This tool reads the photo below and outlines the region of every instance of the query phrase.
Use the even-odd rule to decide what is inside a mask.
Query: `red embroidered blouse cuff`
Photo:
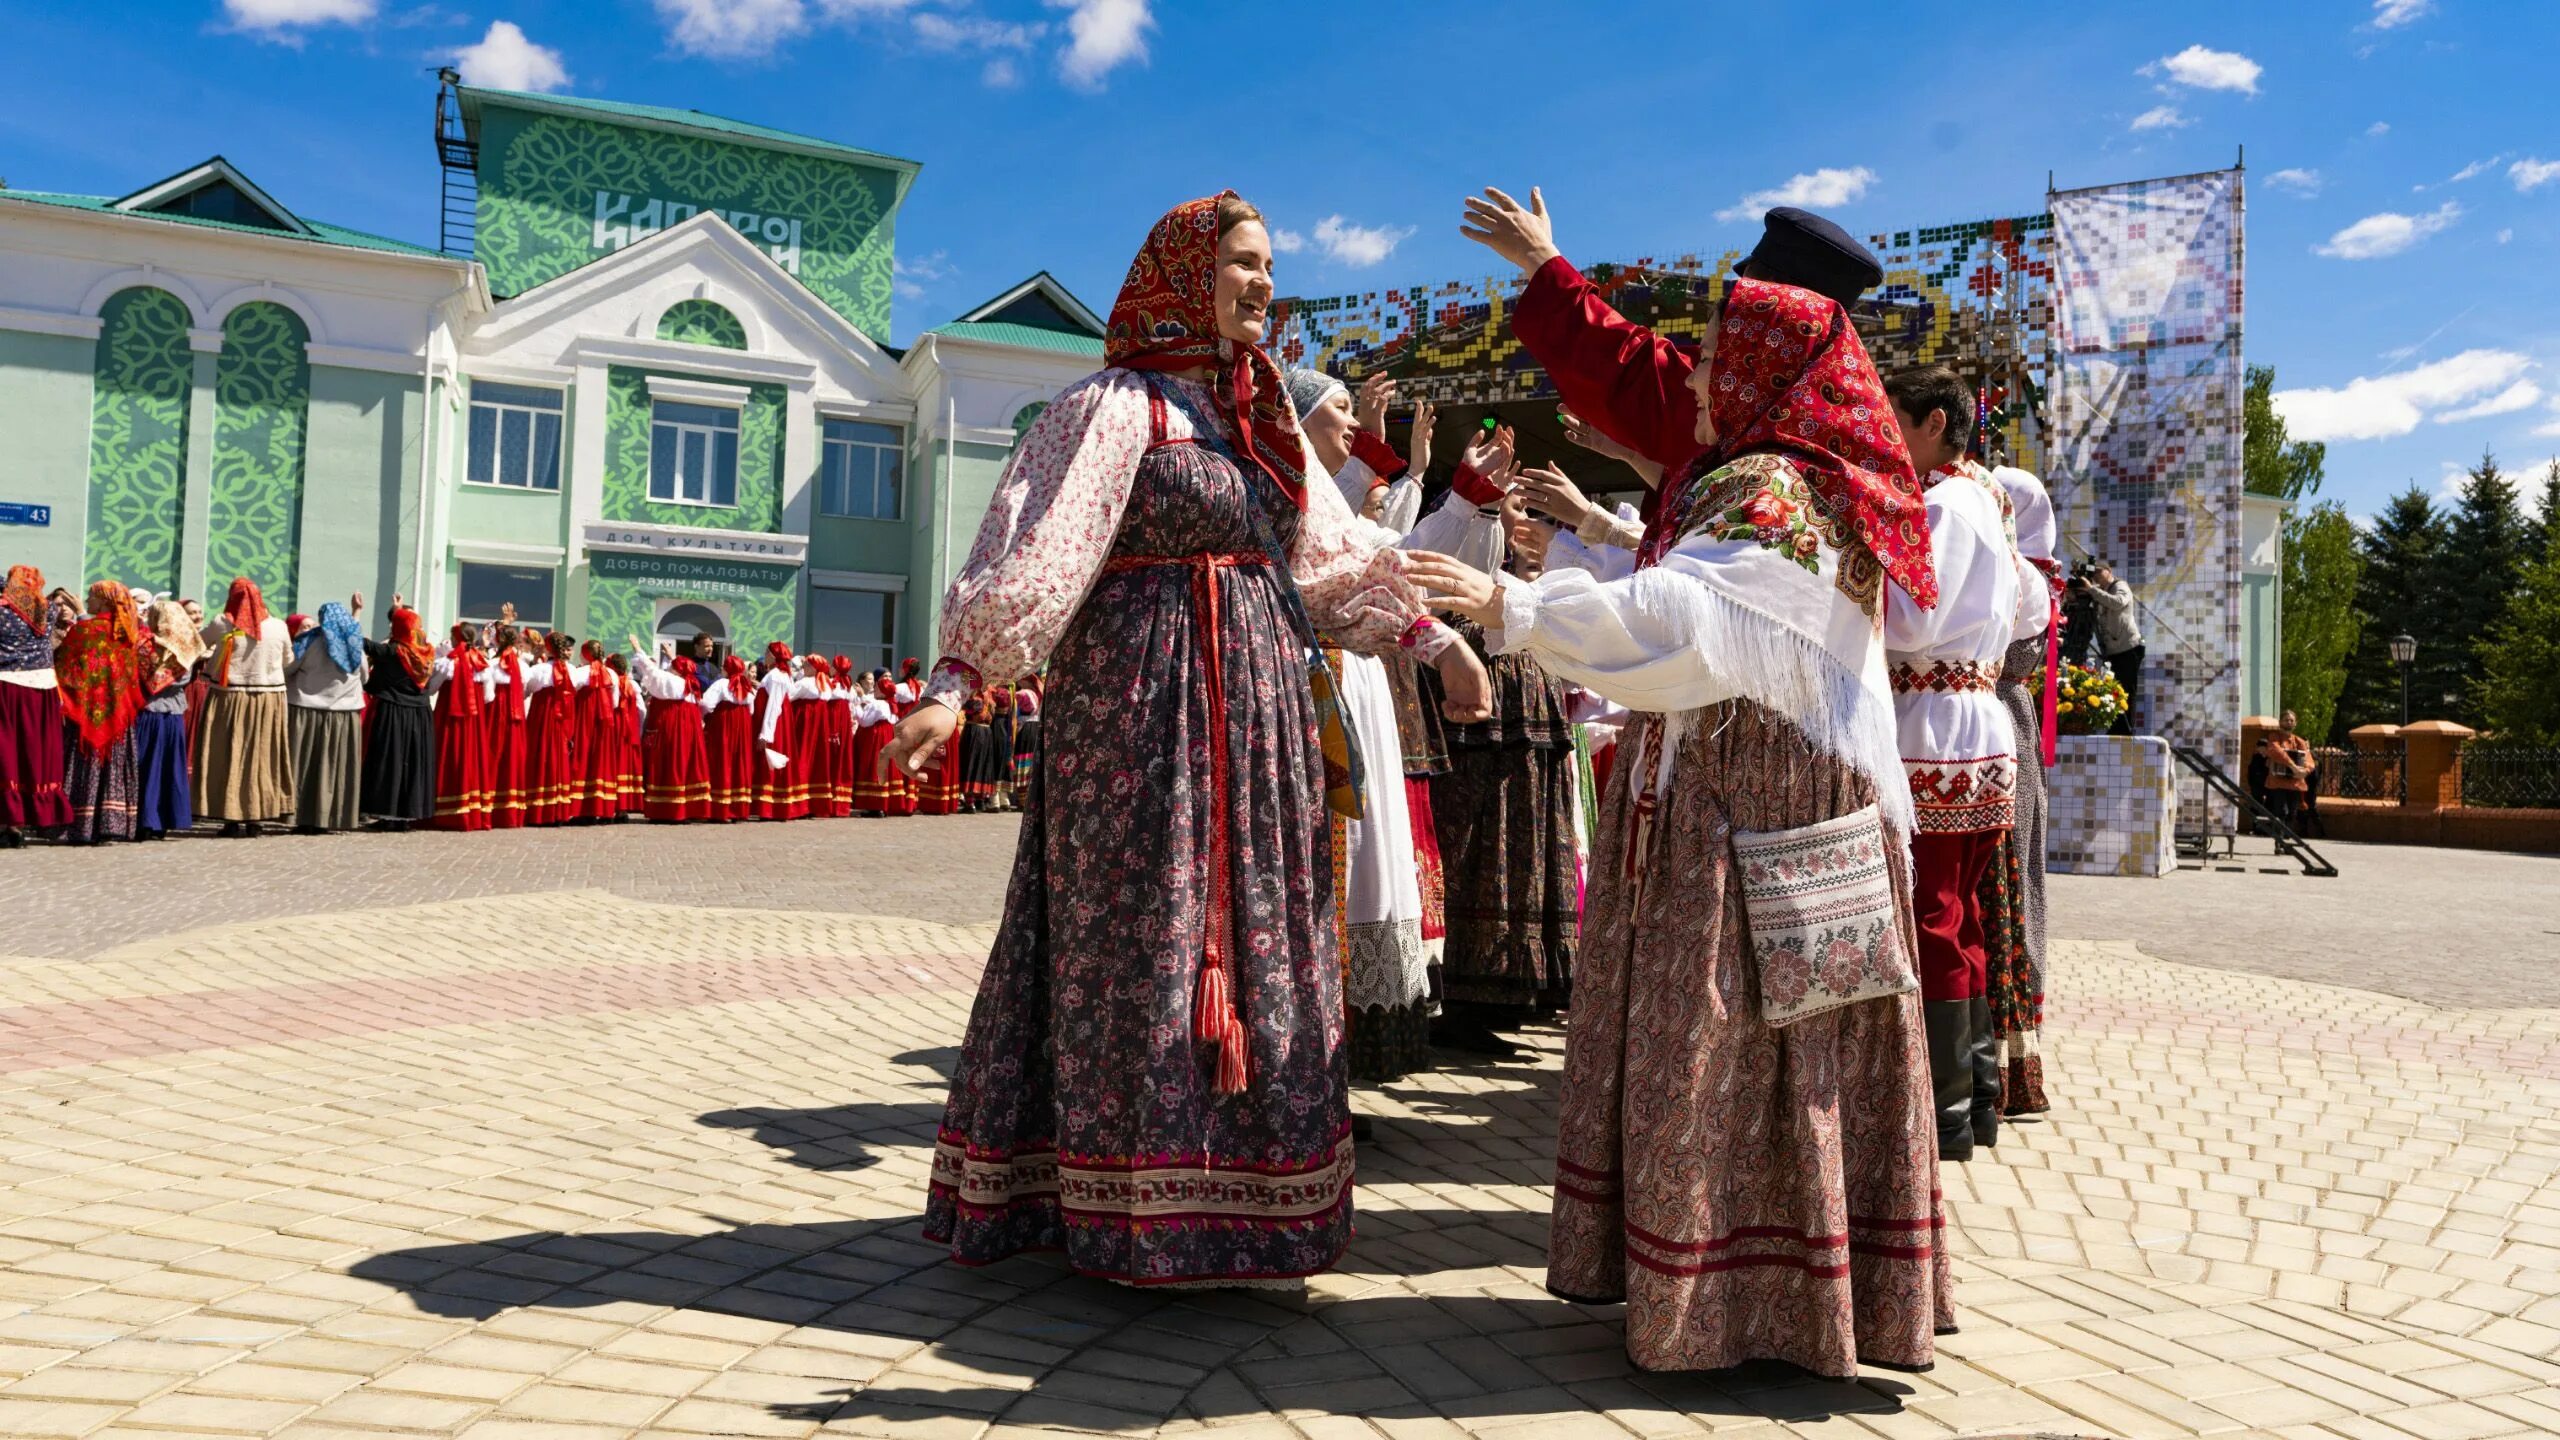
[[[1461,498],[1479,507],[1499,504],[1504,492],[1488,478],[1468,464],[1462,462],[1456,467],[1452,480],[1452,489]]]
[[[1364,428],[1356,431],[1351,448],[1352,456],[1366,464],[1375,476],[1378,484],[1390,481],[1407,468],[1407,463],[1381,436]]]

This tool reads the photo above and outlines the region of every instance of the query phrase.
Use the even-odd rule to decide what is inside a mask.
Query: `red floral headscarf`
[[[1892,581],[1920,608],[1934,607],[1937,594],[1923,494],[1879,378],[1843,308],[1825,296],[1791,286],[1737,277],[1726,292],[1710,377],[1710,413],[1718,438],[1695,464],[1693,475],[1753,453],[1772,453],[1790,460],[1832,515],[1849,523]],[[1647,552],[1658,551],[1665,536],[1648,535]],[[1657,533],[1676,507],[1665,506]]]
[[[414,682],[422,687],[428,683],[434,664],[433,646],[424,638],[422,621],[415,611],[405,607],[395,606],[391,612],[390,642],[403,666]]]
[[[472,627],[466,622],[457,622],[449,633],[448,658],[451,664],[451,673],[446,686],[448,713],[454,717],[467,718],[479,715],[483,710],[478,678],[488,661],[477,645]]]
[[[1220,202],[1237,197],[1232,190],[1176,206],[1157,221],[1129,268],[1108,320],[1105,359],[1110,366],[1144,370],[1185,370],[1207,365],[1215,372],[1210,389],[1244,451],[1301,511],[1306,506],[1302,440],[1277,367],[1259,347],[1232,342],[1219,333],[1214,300],[1219,234],[1217,213]]]
[[[264,623],[270,617],[258,583],[244,576],[235,578],[231,583],[223,612],[233,625],[253,641],[257,639]]]
[[[44,634],[46,629],[44,586],[42,574],[37,567],[22,564],[10,567],[6,577],[5,593],[0,599],[23,619],[30,630],[39,635]]]
[[[136,608],[126,587],[110,580],[91,584],[87,594],[88,616],[69,627],[53,661],[63,707],[82,744],[94,754],[105,755],[126,735],[147,702],[142,690],[144,636]]]

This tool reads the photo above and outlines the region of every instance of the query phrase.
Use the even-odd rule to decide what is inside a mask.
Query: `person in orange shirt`
[[[2318,765],[2307,740],[2296,733],[2297,715],[2289,708],[2279,718],[2279,730],[2262,738],[2260,752],[2266,770],[2266,797],[2270,809],[2291,830],[2299,831],[2300,811],[2309,780]]]

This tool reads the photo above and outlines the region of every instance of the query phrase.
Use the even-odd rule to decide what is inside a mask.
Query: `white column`
[[[812,533],[813,486],[820,445],[812,382],[798,380],[787,385],[781,464],[781,532],[807,539]],[[794,584],[795,632],[791,640],[795,647],[804,648],[809,643],[808,618],[812,602],[808,563],[804,559]]]
[[[186,443],[179,563],[180,594],[205,597],[208,583],[227,589],[231,577],[207,575],[214,443],[218,418],[217,394],[218,360],[225,339],[220,329],[189,328],[188,337],[193,356]],[[208,601],[208,611],[218,608],[219,601]]]
[[[576,368],[571,404],[569,469],[564,507],[566,518],[564,581],[558,622],[569,625],[573,632],[583,631],[590,570],[583,540],[587,524],[601,520],[608,437],[609,366],[583,363]]]

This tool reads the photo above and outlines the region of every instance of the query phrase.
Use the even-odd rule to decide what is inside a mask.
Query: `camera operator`
[[[2089,663],[2096,632],[2096,608],[2088,593],[2085,581],[2095,570],[2094,562],[2083,561],[2073,565],[2062,599],[2063,632],[2059,643],[2059,659],[2063,664],[2084,665]]]
[[[2104,560],[2091,560],[2071,579],[2066,605],[2074,601],[2086,604],[2098,651],[2124,689],[2127,699],[2126,711],[2109,733],[2133,735],[2133,720],[2145,650],[2137,619],[2133,593]]]

